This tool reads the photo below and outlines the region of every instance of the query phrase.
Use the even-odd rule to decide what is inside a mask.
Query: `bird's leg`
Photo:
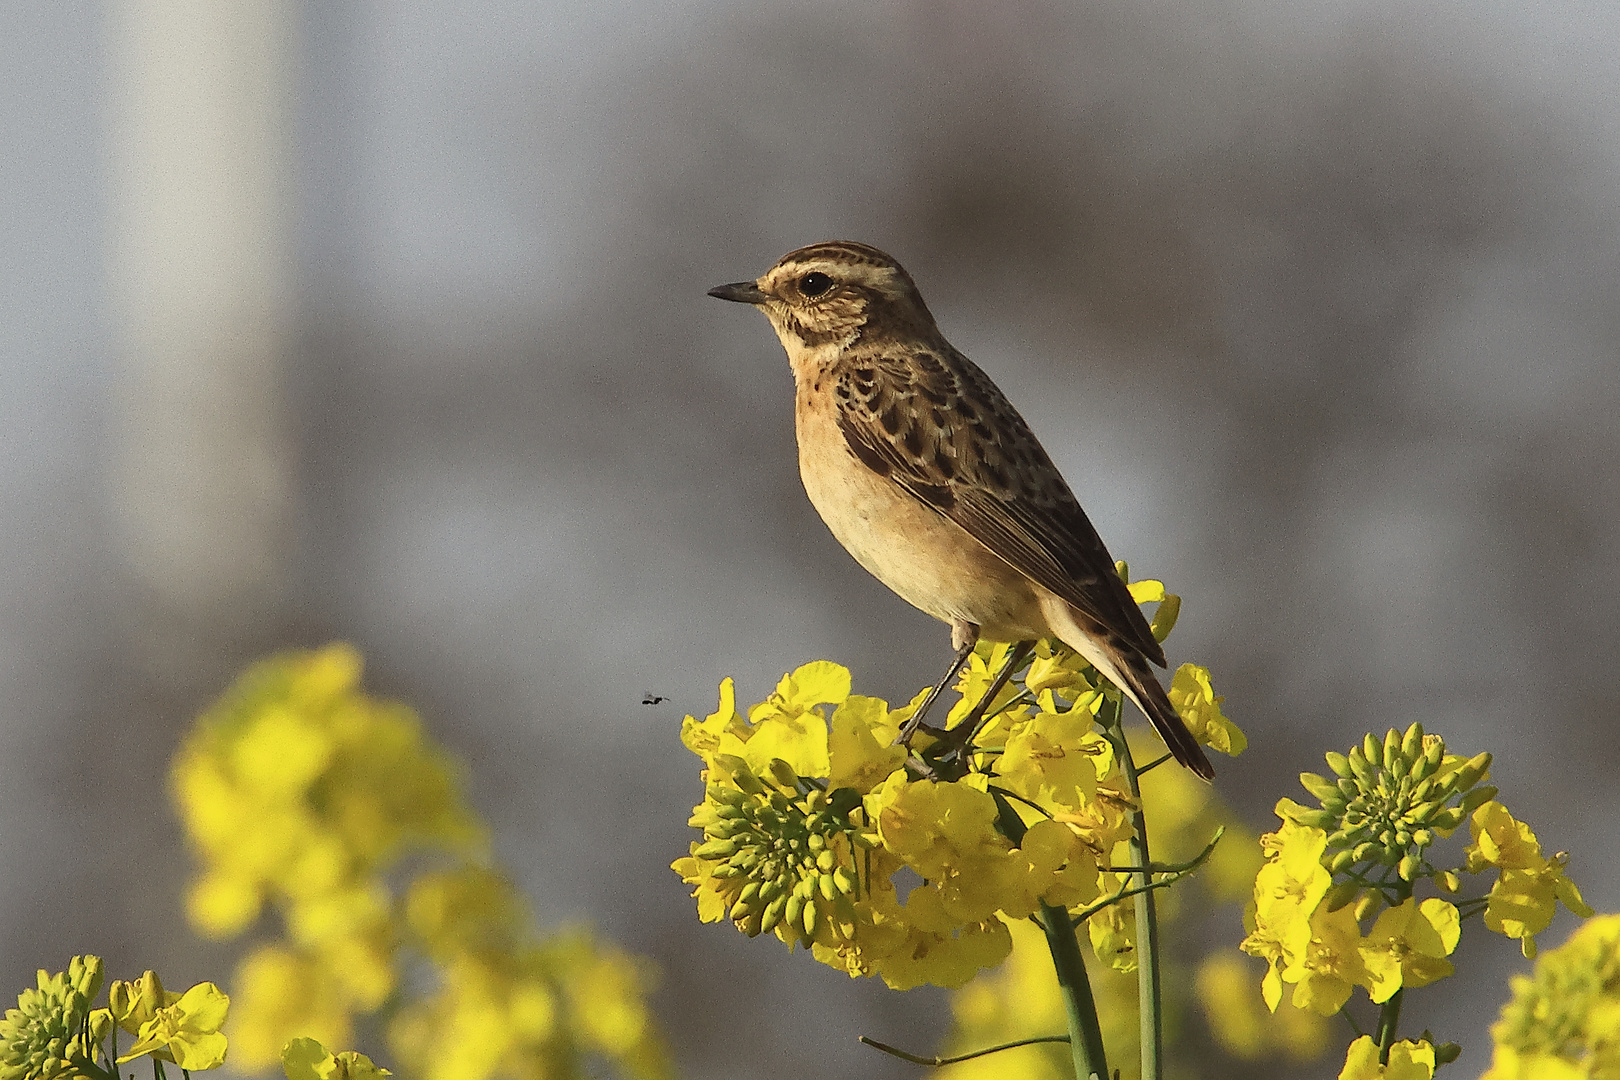
[[[978,703],[958,725],[941,736],[938,746],[944,747],[941,752],[935,752],[935,748],[930,748],[930,757],[939,762],[954,756],[960,761],[973,742],[985,721],[985,713],[1013,675],[1029,656],[1035,645],[1035,641],[1020,641],[1012,646],[1002,667],[989,687]]]
[[[978,641],[979,627],[975,624],[964,621],[957,621],[952,623],[952,642],[957,651],[953,662],[943,677],[933,686],[916,711],[902,726],[895,743],[909,746],[910,740],[921,725],[926,714],[944,690],[956,677],[966,663]]]

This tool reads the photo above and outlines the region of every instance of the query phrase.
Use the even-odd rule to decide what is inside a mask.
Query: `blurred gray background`
[[[1252,748],[1220,769],[1219,790],[1261,829],[1296,774],[1364,732],[1419,719],[1463,751],[1494,750],[1504,800],[1558,851],[1598,909],[1620,908],[1612,727],[1620,649],[1620,289],[1620,79],[1613,12],[1581,1],[937,3],[523,3],[65,2],[5,4],[0,30],[0,732],[0,990],[89,949],[130,971],[155,965],[181,985],[225,972],[232,950],[193,941],[177,915],[187,863],[163,788],[165,762],[192,715],[248,659],[283,645],[356,641],[376,690],[409,700],[471,768],[470,792],[546,922],[588,918],[665,968],[659,1003],[689,1077],[915,1075],[855,1045],[859,1031],[922,1049],[948,1022],[943,994],[893,994],[697,920],[667,862],[684,852],[697,768],[676,738],[682,712],[710,712],[723,675],[756,701],[783,671],[818,656],[850,663],[859,689],[899,699],[933,678],[948,656],[947,632],[870,581],[817,521],[797,482],[787,363],[762,318],[703,295],[815,239],[861,238],[904,260],[948,334],[1018,402],[1118,556],[1187,597],[1171,659],[1207,662]],[[1465,949],[1455,987],[1414,996],[1406,1018],[1465,1044],[1464,1072],[1480,1072],[1517,949],[1500,938]]]

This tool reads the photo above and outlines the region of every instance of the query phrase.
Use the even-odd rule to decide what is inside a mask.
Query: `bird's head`
[[[772,323],[791,359],[829,347],[835,353],[858,340],[894,335],[936,335],[933,320],[909,275],[892,257],[875,248],[855,242],[837,241],[816,244],[788,253],[758,279],[719,286],[708,291],[711,297],[756,305]]]

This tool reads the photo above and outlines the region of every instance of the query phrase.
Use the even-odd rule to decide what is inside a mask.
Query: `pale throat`
[[[797,384],[802,385],[813,384],[819,376],[835,364],[845,350],[858,336],[858,329],[852,330],[849,336],[842,340],[812,345],[807,344],[791,329],[783,326],[773,319],[772,324],[784,349]]]

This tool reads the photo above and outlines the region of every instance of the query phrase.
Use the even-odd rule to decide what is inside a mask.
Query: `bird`
[[[864,243],[831,240],[790,251],[757,279],[716,286],[709,296],[754,306],[768,318],[787,355],[795,383],[795,422],[802,486],[830,531],[857,562],[905,601],[949,626],[957,660],[928,701],[962,668],[978,639],[1015,643],[1025,652],[1037,638],[1056,638],[1072,648],[1141,708],[1176,760],[1207,781],[1215,772],[1151,668],[1167,664],[1163,650],[1115,568],[1115,563],[1072,491],[1019,412],[986,374],[945,339],[910,275],[893,257]]]

